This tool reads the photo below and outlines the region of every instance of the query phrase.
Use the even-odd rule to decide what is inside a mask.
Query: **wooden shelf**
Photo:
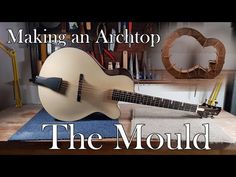
[[[158,79],[136,80],[134,80],[134,83],[137,84],[174,84],[172,85],[177,84],[194,85],[200,84],[205,85],[203,84],[208,85],[212,83],[215,83],[217,79],[218,79],[221,77],[227,78],[228,75],[234,73],[236,73],[236,71],[232,70],[225,70],[221,71],[221,72],[216,78],[212,79],[176,79],[170,74],[165,70],[153,70],[150,72],[155,73],[153,74],[157,76],[153,78],[160,78]]]
[[[170,84],[171,82],[172,81],[162,80],[134,80],[134,83],[137,84]]]
[[[215,80],[211,79],[197,79],[193,80],[189,79],[181,79],[177,80],[178,79],[174,80],[134,80],[134,83],[137,84],[178,84],[193,85],[199,84],[210,83],[215,82]]]

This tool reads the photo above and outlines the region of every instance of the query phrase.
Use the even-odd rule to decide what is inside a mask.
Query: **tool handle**
[[[91,22],[86,22],[86,30],[91,30]]]
[[[134,74],[133,71],[134,71],[133,68],[133,57],[132,53],[131,53],[129,61],[129,70],[132,77],[132,79],[134,75],[132,74]]]
[[[104,57],[102,53],[100,55],[101,65],[104,66]]]
[[[128,22],[128,29],[129,33],[132,33],[132,22]]]
[[[115,47],[115,37],[113,36],[116,36],[116,30],[113,28],[112,27],[111,33],[113,37],[113,39],[112,37],[113,43],[109,43],[108,46],[108,50],[110,51],[114,51]]]
[[[137,53],[135,53],[135,63],[136,75],[136,79],[139,79],[139,65]]]
[[[127,24],[126,23],[128,22],[123,22],[123,26],[122,24],[123,30],[123,34],[126,28],[127,30]]]
[[[81,34],[85,34],[84,22],[81,22],[80,25],[80,32]]]
[[[104,49],[104,51],[111,59],[115,60],[115,58],[108,50]]]
[[[121,22],[118,22],[118,33],[121,33]]]
[[[123,51],[123,67],[124,69],[128,69],[128,52],[127,51]]]
[[[98,46],[99,50],[100,58],[102,66],[104,63],[104,55],[103,57],[104,48],[102,39],[100,39],[99,42]]]

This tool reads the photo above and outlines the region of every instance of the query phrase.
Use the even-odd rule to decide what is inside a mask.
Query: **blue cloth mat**
[[[46,127],[42,132],[42,124],[74,124],[74,134],[79,133],[83,134],[85,138],[88,138],[92,133],[96,133],[100,134],[103,138],[115,138],[116,136],[116,127],[113,125],[118,123],[118,120],[114,120],[100,113],[95,113],[90,115],[85,118],[78,121],[70,122],[59,121],[55,119],[44,110],[46,109],[43,109],[40,111],[29,121],[19,130],[13,135],[11,136],[9,140],[20,140],[24,141],[31,140],[52,140],[52,126]],[[61,126],[58,126],[58,140],[62,140],[69,139],[70,133],[70,128],[68,125],[68,130],[67,130]],[[80,137],[76,136],[75,139]]]

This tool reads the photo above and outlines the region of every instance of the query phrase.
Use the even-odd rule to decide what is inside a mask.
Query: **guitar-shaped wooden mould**
[[[168,72],[178,79],[210,79],[214,78],[220,73],[222,69],[224,64],[225,54],[225,48],[222,42],[217,39],[213,38],[208,38],[204,37],[201,33],[194,29],[190,28],[180,28],[175,31],[168,36],[164,43],[162,50],[162,60],[165,67]],[[173,65],[170,60],[170,55],[171,57],[170,51],[169,51],[173,44],[175,40],[184,35],[191,36],[197,40],[200,43],[202,47],[206,47],[211,46],[215,48],[216,50],[216,59],[214,60],[209,60],[209,64],[207,69],[199,65],[196,65],[191,68],[183,70],[176,67],[174,63]]]

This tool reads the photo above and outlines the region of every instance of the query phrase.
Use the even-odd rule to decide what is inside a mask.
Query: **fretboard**
[[[166,99],[161,98],[157,97],[150,96],[137,93],[129,92],[115,89],[115,90],[112,91],[112,100],[127,102],[133,103],[146,105],[160,107],[178,110],[188,111],[192,112],[196,112],[197,108],[197,105],[195,104],[184,103],[182,102]]]

